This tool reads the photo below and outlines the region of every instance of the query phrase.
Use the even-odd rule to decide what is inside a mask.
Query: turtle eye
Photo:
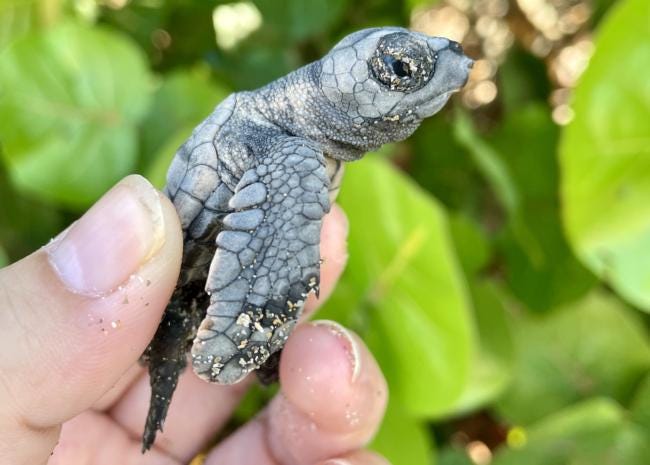
[[[380,39],[373,54],[368,60],[369,71],[375,80],[392,91],[413,92],[423,87],[430,79],[434,73],[436,57],[427,45],[413,36],[406,33],[399,32],[386,35]]]
[[[391,69],[396,76],[400,77],[404,77],[411,76],[411,69],[410,65],[406,62],[389,55],[385,55],[383,59],[384,63]]]

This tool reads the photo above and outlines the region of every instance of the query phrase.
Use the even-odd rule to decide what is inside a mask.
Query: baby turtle
[[[179,281],[158,329],[143,358],[149,369],[152,393],[143,439],[143,451],[149,449],[163,424],[180,372],[184,369],[188,350],[195,373],[209,383],[234,384],[256,369],[263,382],[273,380],[281,350],[300,315],[309,292],[318,294],[320,260],[319,243],[322,220],[338,192],[343,170],[342,162],[357,160],[386,143],[403,140],[413,133],[423,119],[436,113],[467,80],[473,61],[464,55],[460,44],[445,38],[431,37],[399,28],[385,27],[361,30],[345,37],[323,58],[305,66],[257,90],[231,94],[195,130],[177,152],[168,172],[165,192],[173,202],[181,220],[184,237],[183,261]]]

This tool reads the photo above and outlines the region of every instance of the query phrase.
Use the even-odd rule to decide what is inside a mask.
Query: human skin
[[[160,440],[146,456],[140,453],[140,434],[149,402],[149,379],[138,359],[152,337],[177,280],[182,252],[182,238],[178,217],[171,203],[140,176],[130,176],[114,187],[78,221],[44,248],[0,271],[0,415],[0,464],[94,464],[150,464],[169,465],[189,462],[225,425],[252,380],[228,387],[205,383],[188,370],[182,376]],[[357,336],[330,321],[299,324],[284,349],[280,367],[280,392],[265,410],[208,452],[205,464],[253,463],[261,465],[326,464],[364,465],[387,464],[385,459],[364,449],[380,423],[387,398],[387,385],[374,359]],[[347,224],[344,214],[335,205],[324,221],[321,238],[323,258],[320,300],[309,299],[305,312],[312,313],[330,292],[345,265]]]

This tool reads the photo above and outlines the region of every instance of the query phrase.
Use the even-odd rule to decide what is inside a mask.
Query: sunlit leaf
[[[361,333],[369,326],[382,335],[369,342],[372,348],[381,345],[386,356],[378,358],[391,383],[393,395],[399,396],[400,402],[413,414],[430,416],[442,414],[451,408],[464,388],[467,379],[472,346],[469,301],[450,237],[444,213],[436,202],[383,161],[367,156],[364,160],[347,166],[340,202],[350,218],[349,252],[350,259],[343,281],[342,291],[346,297],[344,311],[356,314],[351,320],[360,322]],[[328,307],[341,306],[342,298],[335,296]]]
[[[17,37],[25,33],[32,27],[33,19],[32,4],[35,2],[29,2],[25,0],[0,0],[0,49],[4,48],[8,44]]]
[[[62,14],[62,10],[65,5],[65,0],[0,0],[0,50],[18,38],[37,28],[51,25],[61,18]]]
[[[558,309],[544,317],[522,316],[516,319],[518,364],[513,383],[498,402],[498,412],[511,423],[527,425],[556,410],[590,396],[608,396],[623,402],[629,399],[637,385],[650,368],[650,342],[646,331],[636,314],[625,307],[611,295],[596,291],[577,303]]]
[[[650,231],[650,81],[647,74],[650,69],[650,3],[646,0],[628,0],[618,3],[603,23],[596,41],[596,51],[576,90],[574,103],[575,119],[565,130],[561,147],[562,185],[565,224],[574,248],[587,266],[614,287],[626,300],[650,312]]]
[[[136,124],[145,112],[149,101],[150,79],[142,54],[131,42],[112,31],[70,23],[66,23],[25,37],[12,44],[4,53],[0,62],[0,137],[3,143],[3,153],[12,181],[23,191],[78,208],[87,206],[115,182],[134,168],[137,154]]]

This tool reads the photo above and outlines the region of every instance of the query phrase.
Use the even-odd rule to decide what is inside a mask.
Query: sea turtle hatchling
[[[262,380],[271,378],[277,367],[279,353],[301,313],[305,299],[310,292],[318,294],[320,260],[319,243],[322,220],[338,191],[343,170],[341,163],[360,159],[365,152],[375,150],[385,143],[402,140],[411,135],[423,120],[440,110],[452,94],[465,84],[473,61],[463,54],[460,44],[445,38],[431,37],[400,28],[384,27],[361,30],[342,39],[327,55],[259,89],[230,95],[198,126],[176,154],[169,169],[165,191],[178,211],[184,235],[184,253],[179,281],[157,331],[142,359],[149,367],[152,395],[143,438],[143,451],[149,449],[162,425],[180,373],[185,366],[188,349],[195,373],[206,381],[222,384],[236,383],[256,369]]]

